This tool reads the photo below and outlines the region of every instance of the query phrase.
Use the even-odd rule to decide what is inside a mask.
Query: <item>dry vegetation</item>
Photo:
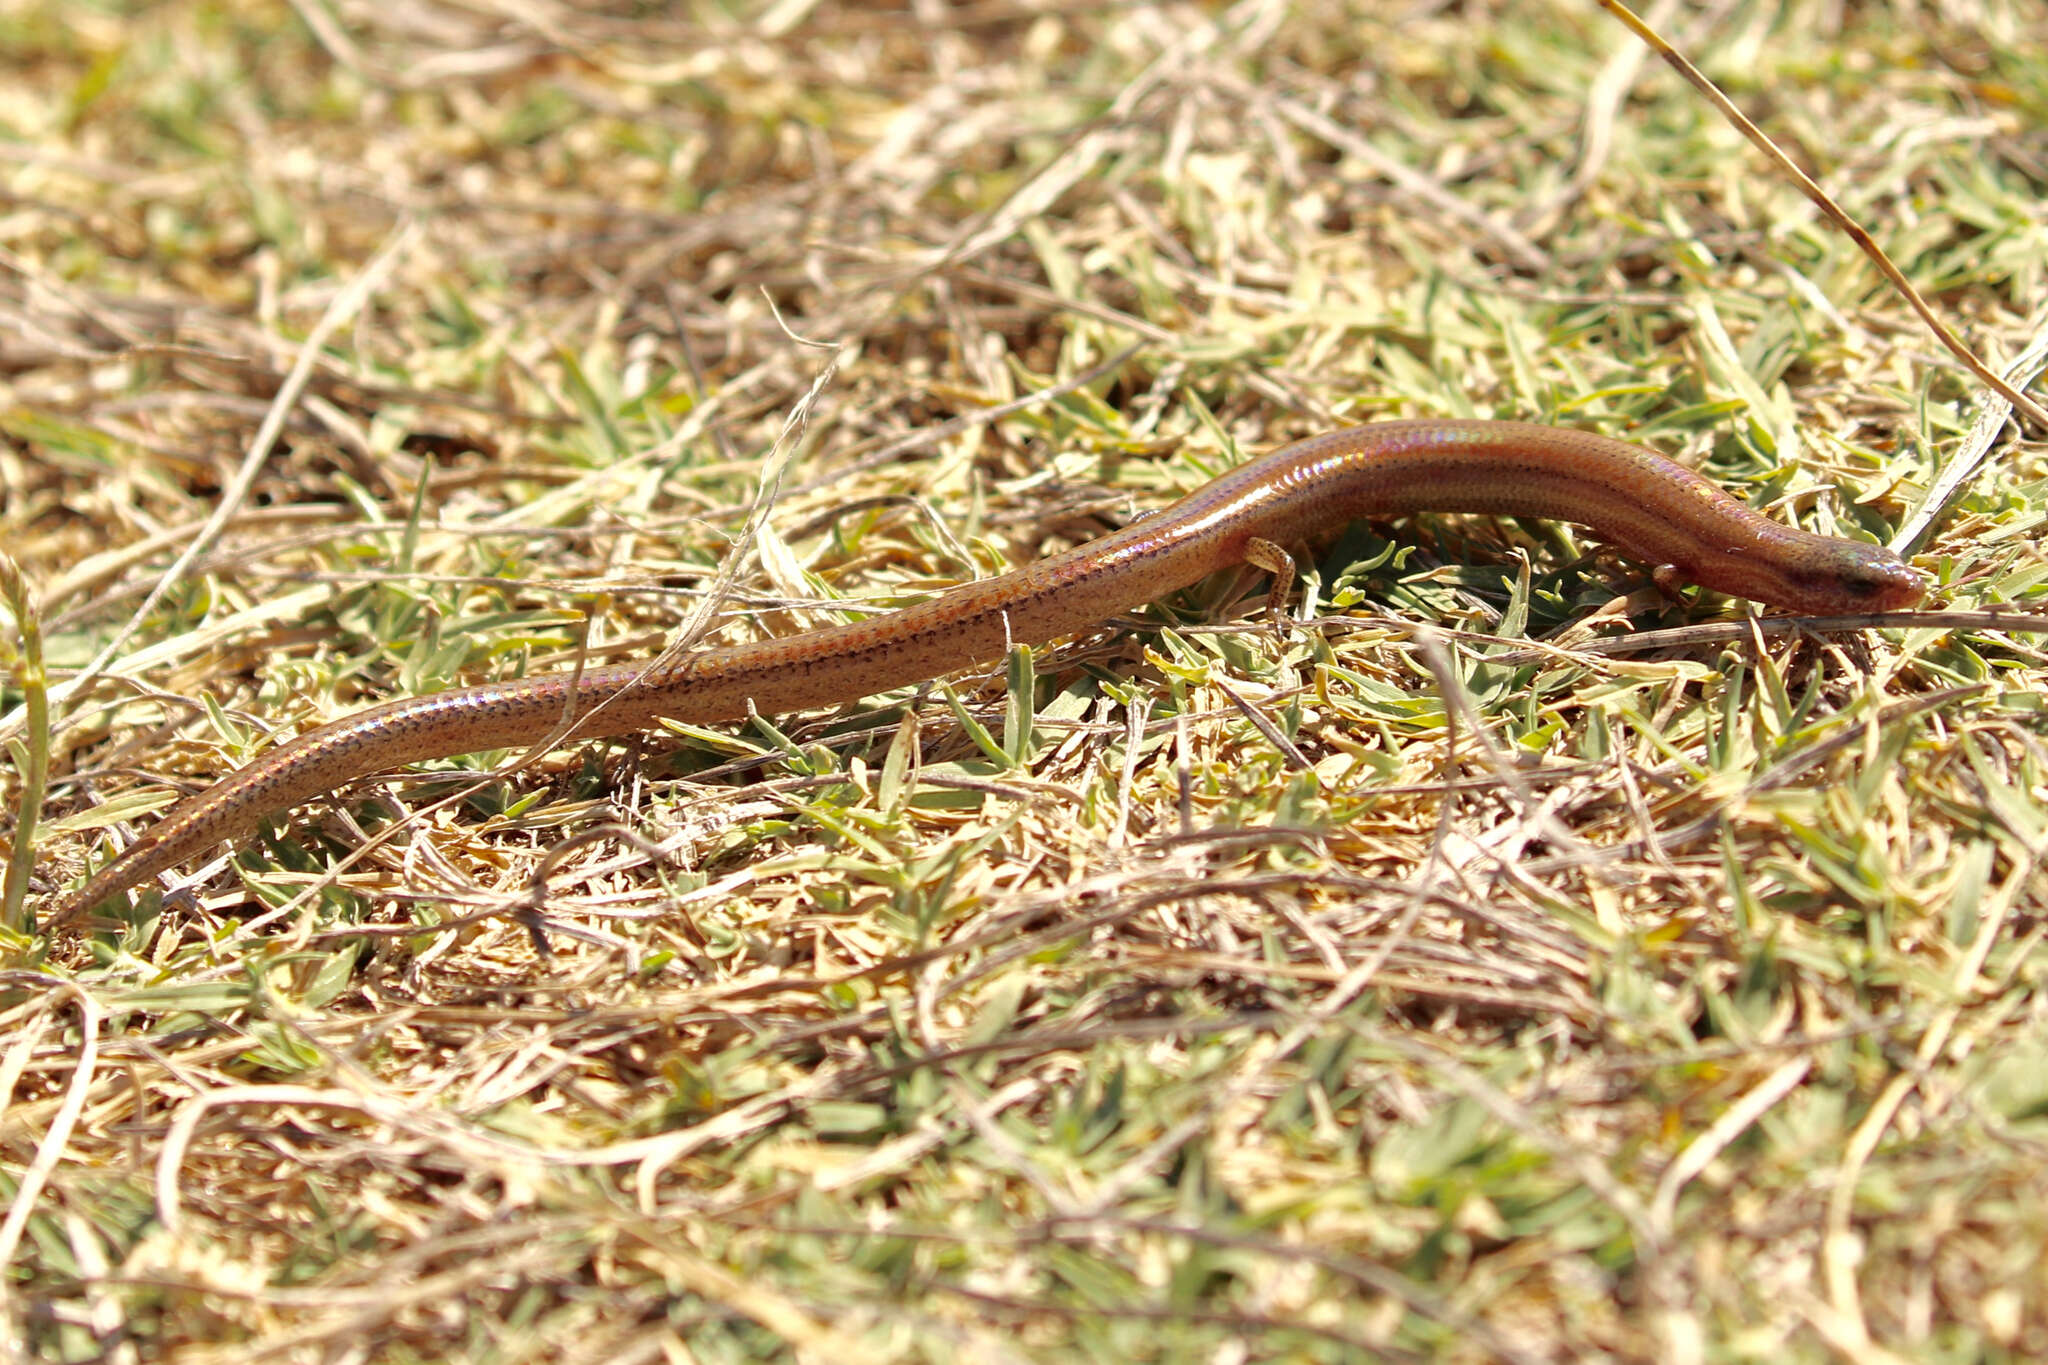
[[[1937,622],[1853,633],[1754,632],[1740,603],[1662,600],[1630,566],[1556,527],[1430,517],[1351,533],[1329,550],[1285,639],[1245,622],[1259,580],[1215,583],[1028,661],[819,715],[457,763],[364,784],[181,876],[116,933],[7,934],[0,1018],[6,1334],[34,1360],[1617,1360],[2018,1359],[2048,1356],[2048,972],[2043,658],[2030,634]],[[5,808],[41,805],[29,907],[45,907],[177,796],[284,735],[383,697],[651,652],[694,620],[729,638],[802,630],[1082,540],[1283,439],[1388,413],[1552,419],[1646,440],[1811,528],[1888,539],[1903,526],[1952,611],[2041,598],[2042,445],[2005,426],[1872,266],[1690,91],[1592,4],[787,3],[688,7],[301,0],[300,4],[1,7],[0,530],[41,607],[7,615]],[[1857,216],[1983,356],[2018,357],[2048,315],[2048,8],[2033,2],[1791,3],[1689,8],[1666,30]],[[40,684],[24,625],[40,626],[53,721],[30,724]]]

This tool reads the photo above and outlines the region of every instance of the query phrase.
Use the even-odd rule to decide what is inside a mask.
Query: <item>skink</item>
[[[659,661],[544,674],[381,704],[300,735],[181,802],[67,900],[50,923],[59,926],[219,842],[248,836],[268,816],[370,774],[409,763],[537,742],[572,720],[577,739],[645,730],[662,718],[695,723],[835,705],[994,659],[1013,643],[1035,644],[1073,633],[1226,568],[1249,562],[1282,574],[1289,566],[1279,548],[1354,520],[1435,511],[1544,517],[1583,524],[1626,554],[1655,567],[1660,586],[1684,581],[1804,613],[1880,612],[1910,607],[1925,593],[1921,576],[1888,549],[1794,530],[1759,515],[1711,483],[1642,447],[1580,431],[1513,422],[1428,420],[1379,423],[1304,439],[1226,473],[1156,515],[1013,572],[955,587],[917,605],[866,620]]]

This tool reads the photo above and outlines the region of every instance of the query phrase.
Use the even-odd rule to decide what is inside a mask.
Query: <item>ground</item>
[[[9,1354],[29,1360],[2016,1360],[2048,1357],[2048,886],[2044,886],[2043,428],[2006,413],[1842,226],[1599,4],[782,4],[677,6],[298,3],[0,7],[0,546],[19,569],[0,609],[9,879],[0,1019],[0,1246]],[[1921,618],[1797,627],[1711,593],[1668,596],[1593,536],[1545,523],[1435,515],[1355,528],[1314,553],[1280,630],[1262,616],[1263,576],[1223,575],[1049,648],[825,711],[457,759],[357,783],[177,870],[119,922],[47,930],[61,896],[177,799],[285,737],[381,699],[852,620],[1083,542],[1297,436],[1397,415],[1549,421],[1642,442],[1805,529],[1899,545],[1937,585]],[[1795,3],[1658,8],[1660,30],[1869,234],[1975,357],[2026,382],[2048,307],[2048,6]]]

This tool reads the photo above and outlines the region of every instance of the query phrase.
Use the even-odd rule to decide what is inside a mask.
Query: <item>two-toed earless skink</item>
[[[576,737],[610,736],[647,729],[660,719],[705,722],[839,704],[999,657],[1011,643],[1037,643],[1076,632],[1223,569],[1249,562],[1277,570],[1286,562],[1278,549],[1354,520],[1435,511],[1532,516],[1577,522],[1656,571],[1659,584],[1686,581],[1803,613],[1877,612],[1910,607],[1924,595],[1921,576],[1886,548],[1796,531],[1757,514],[1706,480],[1639,446],[1575,430],[1512,422],[1424,420],[1372,424],[1302,440],[1224,474],[1154,516],[1016,571],[956,587],[920,604],[853,623],[658,661],[546,674],[380,704],[287,742],[180,803],[66,901],[50,923],[59,925],[223,840],[247,836],[267,816],[367,775],[412,762],[537,742],[572,720]]]

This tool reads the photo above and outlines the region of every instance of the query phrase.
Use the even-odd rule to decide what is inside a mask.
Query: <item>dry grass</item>
[[[4,1328],[23,1359],[363,1360],[2021,1359],[2048,1356],[2044,659],[2028,634],[1940,624],[1843,635],[1647,632],[1745,616],[1720,600],[1672,606],[1561,530],[1446,518],[1353,531],[1323,559],[1306,624],[1284,639],[1232,624],[1251,581],[1215,585],[1031,661],[832,714],[563,750],[422,814],[465,784],[410,775],[365,785],[196,870],[120,934],[6,938],[0,1183],[11,1194]],[[20,723],[34,668],[9,685],[12,809],[32,755],[50,759],[33,897],[45,903],[178,794],[286,734],[384,696],[652,651],[707,601],[727,635],[798,630],[1087,537],[1255,450],[1342,421],[1431,412],[1553,419],[1641,437],[1812,528],[1882,536],[1926,510],[1922,558],[1955,610],[2041,599],[2042,446],[2004,436],[1952,506],[1927,503],[1984,404],[1858,252],[1594,6],[994,4],[693,10],[304,1],[294,6],[8,7],[0,114],[0,417],[5,543],[34,587],[55,684],[119,641],[98,681],[57,696],[47,743]],[[2018,355],[2048,300],[2048,8],[1901,3],[1717,7],[1666,29],[1848,207],[1985,356]],[[516,916],[545,857],[546,955]],[[294,402],[288,374],[324,318],[332,329]]]

